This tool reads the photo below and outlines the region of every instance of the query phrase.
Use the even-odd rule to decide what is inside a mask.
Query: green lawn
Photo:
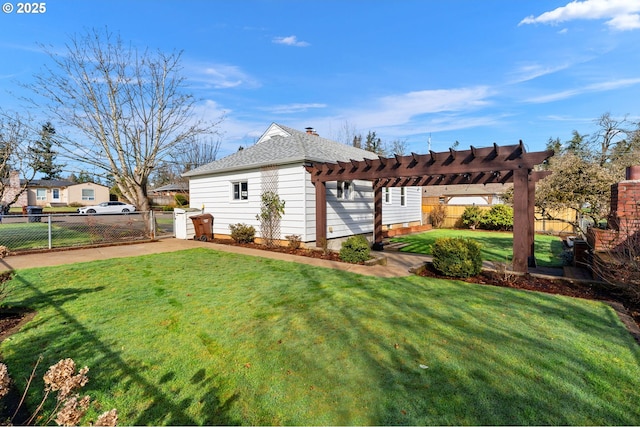
[[[436,229],[423,233],[398,237],[391,239],[392,242],[409,243],[400,251],[419,253],[427,255],[431,255],[431,246],[437,238],[452,237],[469,238],[478,241],[482,246],[482,259],[487,261],[502,262],[511,262],[513,255],[513,233],[508,232],[479,231],[455,229]],[[563,249],[562,240],[556,236],[537,234],[535,238],[535,247],[536,259],[539,266],[548,267],[560,267],[564,264],[561,256]]]
[[[13,250],[18,250],[44,248],[48,248],[49,243],[48,234],[48,223],[44,222],[22,223],[13,224],[5,223],[0,224],[0,244],[5,246]],[[52,237],[57,247],[68,246],[75,246],[80,244],[92,242],[92,235],[85,231],[75,230],[68,227],[61,227],[52,223]]]
[[[639,425],[640,417],[640,349],[609,306],[602,303],[510,289],[418,277],[383,279],[305,265],[200,249],[179,252],[19,271],[10,283],[12,291],[5,304],[35,308],[39,312],[33,321],[0,346],[2,356],[18,386],[22,387],[39,353],[45,355],[37,377],[61,358],[72,357],[79,366],[89,365],[90,381],[84,390],[102,405],[98,412],[117,407],[120,425],[246,424],[251,425],[529,425]],[[41,380],[32,386],[41,390]]]

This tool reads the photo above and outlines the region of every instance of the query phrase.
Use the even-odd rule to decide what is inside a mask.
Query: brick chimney
[[[319,134],[315,131],[313,127],[309,127],[305,128],[307,134],[312,135],[319,136]]]
[[[10,171],[9,183],[9,187],[15,189],[19,189],[20,187],[20,175],[19,171],[15,170],[11,170],[13,171]]]
[[[618,245],[628,236],[640,231],[640,166],[632,166],[627,168],[626,173],[626,180],[617,183],[611,186],[610,214],[608,221],[608,229],[604,230],[596,229],[590,229],[587,237],[592,248],[596,251],[605,251]]]

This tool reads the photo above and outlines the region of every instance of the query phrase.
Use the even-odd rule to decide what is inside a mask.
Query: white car
[[[130,204],[125,203],[116,201],[110,201],[108,202],[104,202],[94,206],[88,206],[77,209],[78,214],[103,214],[126,213],[135,212],[135,206]]]

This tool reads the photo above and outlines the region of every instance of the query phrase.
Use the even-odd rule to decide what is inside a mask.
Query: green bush
[[[370,248],[369,243],[365,237],[361,235],[350,237],[342,243],[340,253],[339,253],[341,260],[350,263],[358,263],[366,261],[370,258]]]
[[[467,206],[461,216],[461,222],[469,228],[476,229],[482,221],[484,214],[483,210],[476,206]]]
[[[177,207],[183,207],[188,205],[189,204],[189,200],[187,196],[183,194],[177,192],[174,196],[174,200]]]
[[[496,230],[507,231],[513,229],[513,208],[504,204],[500,204],[494,206],[484,214],[480,223],[481,228],[489,230]]]
[[[250,243],[254,241],[255,235],[255,227],[242,223],[238,223],[229,225],[231,236],[234,241],[238,243]]]
[[[435,269],[445,276],[456,277],[470,277],[479,274],[482,268],[481,245],[477,242],[469,239],[459,238],[440,238],[435,241],[432,247],[433,265]]]

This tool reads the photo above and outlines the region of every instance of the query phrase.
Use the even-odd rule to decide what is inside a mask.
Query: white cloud
[[[326,108],[327,104],[315,103],[296,103],[292,104],[279,105],[275,106],[266,108],[264,109],[276,114],[285,114],[292,113],[305,112],[309,110],[309,109]]]
[[[527,99],[525,102],[532,103],[544,103],[556,101],[569,98],[586,93],[599,92],[623,88],[640,84],[640,78],[635,78],[631,79],[622,79],[598,83],[585,86],[584,87],[567,90],[551,94]]]
[[[591,0],[579,1],[575,0],[566,5],[544,13],[536,17],[532,15],[525,18],[518,25],[539,23],[546,24],[555,24],[573,20],[582,19],[592,20],[595,19],[607,19],[606,24],[613,29],[621,31],[629,30],[640,29],[640,2],[636,0]]]
[[[511,73],[513,81],[510,83],[520,83],[528,81],[564,70],[570,67],[570,64],[563,64],[552,66],[548,65],[532,64],[523,65],[518,69]]]
[[[421,115],[448,112],[463,112],[474,111],[479,108],[490,104],[489,98],[493,92],[486,86],[475,87],[452,89],[442,89],[415,91],[402,94],[383,97],[371,102],[371,107],[359,110],[343,111],[340,115],[344,117],[349,117],[350,122],[358,123],[361,128],[377,128],[408,124],[414,118]]]
[[[276,37],[273,39],[273,43],[280,44],[282,44],[290,46],[301,47],[306,47],[311,45],[307,42],[303,41],[298,41],[296,35],[291,35],[293,36],[283,37]]]
[[[246,87],[256,87],[260,86],[256,80],[246,73],[238,66],[223,64],[189,64],[184,67],[188,75],[189,81],[195,82],[208,88],[221,89],[232,88],[241,86]]]

